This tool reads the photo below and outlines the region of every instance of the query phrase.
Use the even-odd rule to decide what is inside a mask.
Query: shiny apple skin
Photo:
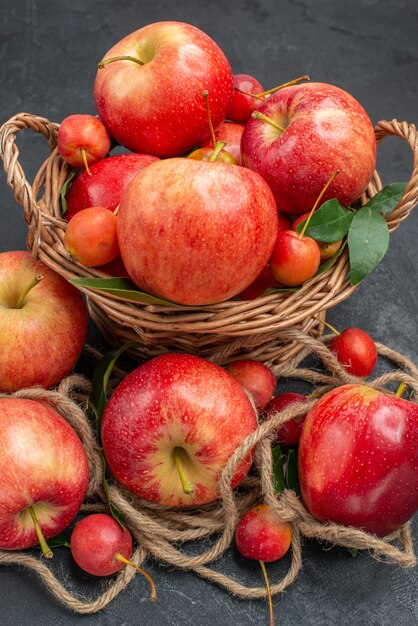
[[[290,523],[279,521],[266,504],[258,504],[247,511],[239,521],[236,529],[235,538],[237,548],[240,553],[247,558],[267,562],[273,562],[281,558],[289,550],[292,539],[292,532]]]
[[[240,166],[214,162],[210,163],[179,158],[162,160],[148,166],[132,180],[122,198],[118,215],[118,238],[122,260],[131,278],[141,289],[161,298],[184,305],[204,305],[222,301],[235,296],[254,280],[268,261],[275,241],[278,227],[277,211],[271,191],[263,179],[257,174]]]
[[[94,96],[97,110],[109,132],[118,142],[134,152],[142,152],[164,158],[181,155],[207,139],[209,132],[206,110],[202,92],[208,90],[212,122],[215,127],[225,119],[232,98],[233,76],[229,62],[220,48],[206,33],[191,25],[179,22],[165,21],[147,25],[123,38],[104,55],[104,59],[122,55],[130,55],[143,60],[144,66],[128,61],[113,62],[98,70],[94,86]]]
[[[300,438],[298,458],[300,486],[303,500],[309,512],[318,520],[356,527],[379,536],[385,536],[394,531],[410,519],[418,509],[418,405],[400,398],[379,392],[361,384],[340,386],[326,394],[314,405],[305,420]]]
[[[101,206],[114,211],[118,205],[123,193],[131,179],[141,170],[158,159],[154,156],[143,154],[120,154],[104,158],[90,167],[90,175],[84,170],[72,183],[67,195],[67,210],[64,215],[65,219],[69,221],[79,211],[90,207]]]
[[[111,396],[104,412],[101,429],[104,452],[111,472],[120,483],[141,498],[167,506],[199,505],[216,500],[219,496],[217,483],[229,458],[245,437],[257,428],[256,412],[241,385],[224,369],[199,357],[171,352],[155,358],[140,366],[126,377]],[[181,447],[187,452],[189,464],[185,467],[193,487],[193,494],[184,494],[173,456],[174,447]],[[232,481],[234,487],[247,475],[254,454],[250,452],[239,464]]]
[[[332,339],[328,345],[331,350],[336,354],[337,358],[347,371],[352,374],[359,377],[367,377],[374,371],[378,356],[376,344],[370,335],[361,329],[356,327],[349,327]]]
[[[95,116],[83,114],[77,114],[66,117],[60,124],[57,137],[57,146],[60,156],[67,162],[76,168],[85,168],[82,150],[85,150],[86,159],[89,166],[103,158],[108,154],[111,144],[109,135],[101,120]]]
[[[81,507],[86,492],[88,481],[88,465],[86,455],[80,440],[75,432],[63,417],[45,403],[26,399],[6,397],[0,399],[0,549],[13,550],[23,549],[39,544],[31,517],[27,508],[33,506],[43,533],[47,539],[63,531],[71,522]]]
[[[362,194],[370,181],[376,165],[376,143],[373,126],[367,113],[357,100],[339,87],[322,83],[306,83],[285,88],[275,93],[259,107],[259,111],[286,129],[280,132],[264,121],[252,118],[247,123],[241,141],[242,164],[260,173],[271,186],[279,211],[289,214],[299,215],[311,210],[321,191],[333,173],[338,169],[340,173],[332,183],[323,197],[323,201],[337,197],[342,205],[348,206]]]

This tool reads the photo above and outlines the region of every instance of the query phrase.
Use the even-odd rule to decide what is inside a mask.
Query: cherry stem
[[[118,213],[120,208],[120,204],[118,204],[114,210],[113,213],[116,216]]]
[[[184,494],[188,494],[193,493],[193,486],[189,481],[185,473],[181,457],[186,454],[183,448],[176,446],[173,452],[176,466],[182,485]]]
[[[399,385],[395,395],[396,397],[401,398],[404,394],[407,389],[408,389],[408,385],[406,383],[402,382]]]
[[[86,170],[88,175],[91,176],[91,173],[88,165],[86,149],[85,148],[81,148],[81,151],[84,164]]]
[[[124,557],[120,552],[116,553],[114,558],[119,561],[134,568],[145,577],[148,581],[151,587],[151,593],[149,599],[154,602],[157,598],[156,588],[153,580],[149,574],[144,570],[140,567]]]
[[[213,148],[217,147],[216,146],[216,139],[215,132],[213,126],[209,104],[209,94],[208,90],[204,90],[202,93],[203,99],[204,97],[205,106],[207,114],[208,121]]]
[[[98,69],[102,69],[108,64],[116,61],[120,61],[124,60],[129,61],[136,63],[141,66],[143,66],[144,62],[137,58],[129,55],[122,55],[120,56],[112,57],[102,60],[98,65]]]
[[[324,320],[322,320],[322,323],[328,328],[336,335],[340,335],[340,332],[333,326]]]
[[[265,581],[267,591],[268,595],[269,608],[270,616],[270,626],[274,626],[274,619],[273,606],[271,592],[270,584],[265,564],[261,559],[259,562],[262,570]]]
[[[213,162],[216,161],[217,158],[220,153],[226,144],[226,142],[222,141],[218,141],[220,142],[217,142],[214,150],[212,154],[209,159],[209,162]]]
[[[254,97],[264,99],[266,95],[269,95],[273,93],[286,87],[294,85],[305,80],[310,80],[310,79],[309,75],[303,75],[285,83],[262,92],[258,94],[255,94]],[[254,94],[249,94],[252,95]]]
[[[276,129],[282,133],[283,133],[285,129],[276,122],[267,116],[257,110],[256,110],[252,112],[252,117],[263,121],[266,122]]]
[[[34,509],[33,510],[33,506],[29,506],[28,509],[32,519],[35,530],[43,556],[49,559],[53,557],[53,553],[51,549],[48,545],[46,541],[41,528]]]
[[[264,101],[265,99],[263,96],[251,93],[244,90],[243,90],[237,86],[234,86],[234,90],[244,95],[252,97],[259,100]]]
[[[20,309],[23,307],[25,298],[32,288],[36,286],[43,278],[43,276],[41,275],[36,275],[31,281],[23,292],[18,299],[15,308]]]
[[[303,227],[301,233],[300,231],[299,235],[300,240],[304,235],[306,231],[313,214],[318,206],[321,200],[329,187],[335,178],[340,172],[339,170],[336,170],[331,176],[327,182],[322,190],[313,206],[307,219]]]

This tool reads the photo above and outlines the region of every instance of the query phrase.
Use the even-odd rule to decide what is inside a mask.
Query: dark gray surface
[[[107,50],[124,35],[148,23],[168,19],[186,21],[202,28],[219,43],[229,58],[235,72],[253,73],[266,88],[307,72],[313,80],[330,82],[345,88],[361,101],[374,121],[396,118],[416,123],[418,119],[417,97],[418,55],[417,49],[418,9],[415,0],[311,1],[278,1],[224,0],[172,3],[167,0],[148,2],[96,0],[47,1],[35,0],[2,0],[0,7],[0,63],[1,123],[21,110],[59,121],[71,113],[94,112],[92,90],[96,64]],[[147,602],[147,590],[140,575],[108,609],[96,616],[80,617],[61,607],[41,585],[36,575],[16,567],[0,568],[0,623],[8,626],[137,624],[159,626],[190,624],[206,626],[268,624],[267,603],[240,600],[189,573],[184,573],[149,562],[147,567],[155,577],[159,595],[157,605]],[[411,626],[418,622],[418,583],[416,570],[408,571],[373,560],[367,553],[353,558],[343,549],[326,550],[314,541],[304,544],[304,570],[295,584],[273,602],[278,625]],[[379,267],[350,298],[329,312],[328,320],[340,329],[354,324],[418,362],[417,240],[418,236],[418,215],[411,215],[391,239],[390,250]],[[0,187],[0,250],[24,248],[26,227],[19,207],[2,179]],[[385,183],[409,178],[412,162],[410,149],[399,140],[389,139],[379,148],[379,169]],[[94,595],[103,584],[79,572],[62,549],[53,564],[58,576],[74,589]],[[232,548],[215,566],[248,585],[262,584],[258,564],[243,560]],[[25,172],[30,180],[47,152],[43,140],[27,133],[18,140]],[[272,581],[280,579],[289,563],[285,560],[269,567]]]

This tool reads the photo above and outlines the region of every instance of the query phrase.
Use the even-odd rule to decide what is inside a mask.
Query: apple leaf
[[[300,495],[300,489],[298,473],[298,469],[297,450],[292,448],[293,449],[289,449],[288,454],[286,466],[286,471],[285,478],[286,486],[289,490],[293,490],[296,494]]]
[[[77,286],[89,288],[111,294],[127,300],[147,304],[152,304],[176,307],[182,307],[180,305],[155,297],[147,293],[138,290],[134,282],[127,278],[111,277],[113,278],[75,278],[69,279],[69,282]]]
[[[388,248],[390,235],[387,223],[383,216],[368,206],[364,206],[356,212],[351,224],[348,234],[348,243],[350,262],[350,281],[352,285],[356,285],[375,269],[384,256]]]
[[[310,237],[316,240],[331,243],[338,241],[344,237],[347,233],[354,215],[353,211],[342,206],[336,198],[334,198],[325,202],[313,213],[305,234]],[[301,232],[306,221],[306,220],[297,225],[297,231]]]
[[[70,174],[66,180],[65,181],[61,189],[60,194],[61,214],[64,216],[67,210],[67,204],[66,195],[69,187],[71,183],[76,176],[76,171],[72,170]]]
[[[391,183],[384,187],[377,193],[364,205],[381,214],[388,215],[394,210],[401,199],[406,187],[406,183]]]
[[[282,454],[280,446],[277,445],[272,447],[273,471],[273,486],[276,493],[280,493],[284,491],[284,487],[285,485],[284,480],[283,461]]]

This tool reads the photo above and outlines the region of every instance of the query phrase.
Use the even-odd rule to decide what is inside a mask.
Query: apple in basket
[[[9,251],[0,254],[0,335],[2,343],[0,353],[0,391],[11,392],[27,387],[39,386],[48,388],[58,383],[71,372],[79,357],[84,346],[87,332],[87,312],[80,292],[62,277],[40,261],[36,261],[28,251]]]
[[[85,496],[88,482],[88,464],[83,446],[75,431],[57,411],[43,402],[20,398],[4,397],[0,399],[0,549],[13,550],[25,549],[40,543],[44,556],[53,556],[44,540],[59,533],[68,526],[79,510]]]
[[[118,482],[141,498],[167,506],[200,505],[217,499],[219,478],[229,458],[244,439],[256,429],[258,423],[255,410],[248,396],[238,381],[221,367],[197,356],[177,353],[169,353],[155,358],[140,366],[124,378],[109,399],[102,418],[101,433],[104,452],[110,471]],[[233,478],[232,486],[237,485],[246,475],[251,465],[253,452],[241,459]]]
[[[117,227],[121,257],[132,280],[142,289],[154,295],[176,303],[193,306],[219,302],[235,296],[254,280],[268,261],[274,245],[278,228],[278,216],[273,196],[267,183],[256,173],[240,166],[218,162],[198,161],[181,158],[159,160],[145,168],[132,179],[121,199]]]
[[[371,179],[376,164],[376,141],[371,121],[361,104],[352,96],[338,87],[323,83],[307,83],[284,88],[273,95],[254,112],[243,133],[241,144],[242,164],[260,173],[271,186],[279,211],[297,216],[310,210],[323,187],[334,171],[339,170],[340,174],[329,187],[323,201],[337,197],[341,204],[348,206],[362,194]]]
[[[99,65],[94,86],[94,96],[98,113],[111,135],[120,143],[134,152],[142,152],[160,157],[179,156],[204,141],[209,135],[205,105],[202,99],[202,91],[207,90],[209,94],[212,119],[215,127],[225,119],[232,98],[233,74],[229,63],[219,46],[205,33],[192,25],[171,21],[150,24],[132,33],[120,41],[107,52]]]

